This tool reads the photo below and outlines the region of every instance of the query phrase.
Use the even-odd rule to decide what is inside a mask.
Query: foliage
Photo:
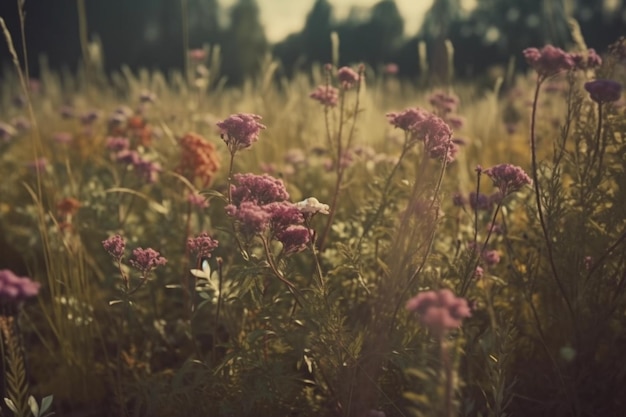
[[[227,90],[214,73],[204,75],[121,72],[105,84],[101,67],[67,79],[46,71],[36,83],[27,84],[20,69],[1,91],[3,129],[0,144],[0,222],[5,243],[23,256],[29,275],[43,286],[37,301],[12,310],[10,325],[23,318],[21,330],[3,331],[9,397],[20,415],[40,414],[51,405],[48,397],[37,408],[33,398],[53,393],[56,411],[125,416],[215,415],[386,416],[622,415],[626,410],[622,350],[625,335],[626,237],[625,121],[623,102],[591,99],[583,85],[594,78],[626,82],[622,40],[604,59],[604,65],[519,77],[508,91],[477,92],[472,86],[456,85],[445,91],[420,91],[392,76],[370,77],[365,66],[337,69],[330,65],[273,82],[277,65],[266,61],[261,78]],[[207,68],[215,68],[216,53],[207,55]]]

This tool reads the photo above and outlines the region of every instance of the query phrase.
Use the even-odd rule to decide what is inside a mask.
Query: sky
[[[306,16],[316,0],[257,0],[261,13],[261,19],[264,26],[269,42],[276,42],[281,40],[291,33],[298,32],[304,24]],[[396,4],[405,20],[405,35],[414,35],[421,25],[424,13],[429,9],[434,0],[396,0]],[[381,0],[329,0],[333,7],[335,18],[341,19],[347,15],[350,9],[354,6],[370,7]],[[226,7],[232,6],[237,0],[221,0],[220,4]]]

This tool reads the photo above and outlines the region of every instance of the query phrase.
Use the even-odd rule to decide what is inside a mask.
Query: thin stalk
[[[573,324],[576,326],[575,315],[564,285],[559,276],[557,268],[555,263],[551,239],[543,212],[541,200],[541,193],[538,172],[538,167],[536,155],[536,115],[539,95],[541,86],[545,78],[541,77],[537,80],[532,107],[530,136],[531,148],[531,153],[532,173],[534,185],[535,196],[539,219],[548,253],[548,258],[553,277],[562,296],[565,302]]]

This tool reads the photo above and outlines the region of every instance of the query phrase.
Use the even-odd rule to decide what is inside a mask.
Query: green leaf
[[[42,399],[41,404],[40,411],[40,415],[48,411],[50,408],[53,402],[53,395],[48,395]]]

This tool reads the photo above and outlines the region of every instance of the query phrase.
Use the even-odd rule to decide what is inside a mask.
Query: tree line
[[[435,0],[424,18],[420,31],[407,37],[404,33],[404,20],[394,0],[382,0],[360,13],[356,9],[345,19],[335,19],[331,0],[316,0],[307,15],[301,30],[274,44],[269,43],[260,20],[260,10],[256,0],[238,0],[227,10],[216,0],[108,0],[86,2],[89,34],[100,38],[104,47],[105,67],[108,71],[115,70],[124,64],[134,69],[144,67],[166,71],[184,67],[184,48],[198,48],[204,45],[221,45],[221,71],[233,85],[256,74],[268,52],[280,61],[282,73],[288,76],[299,70],[309,70],[313,64],[331,62],[331,33],[336,32],[340,40],[340,65],[362,62],[377,70],[389,63],[397,64],[399,77],[415,77],[421,72],[417,46],[422,44],[432,71],[454,70],[457,77],[478,77],[494,65],[502,65],[526,47],[551,43],[564,47],[571,45],[572,39],[568,19],[575,18],[579,23],[588,46],[601,50],[623,33],[626,22],[623,0],[608,2],[592,0],[477,0],[476,7],[468,11],[461,6],[461,0]],[[26,15],[26,32],[32,73],[38,73],[38,54],[46,54],[51,67],[75,69],[80,57],[76,0],[27,0],[24,4]],[[16,43],[21,42],[17,13],[17,1],[3,1],[0,5],[0,15],[6,20]],[[454,47],[454,62],[448,62],[444,47],[447,39]],[[11,61],[3,41],[0,58],[5,65]]]

